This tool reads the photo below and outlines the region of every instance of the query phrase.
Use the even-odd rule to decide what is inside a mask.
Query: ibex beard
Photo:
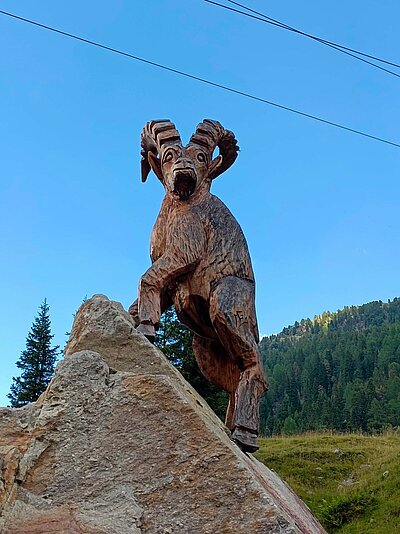
[[[146,123],[142,133],[142,181],[146,180],[151,168],[165,188],[165,196],[151,236],[151,255],[152,265],[140,279],[138,300],[128,309],[136,321],[138,330],[152,341],[162,313],[173,304],[179,320],[194,332],[193,349],[198,365],[206,378],[229,393],[229,402],[225,423],[231,431],[232,438],[244,451],[253,452],[258,449],[257,440],[259,421],[259,399],[267,388],[267,381],[263,371],[258,343],[259,337],[255,308],[255,282],[246,240],[238,223],[226,206],[210,192],[211,181],[229,168],[236,159],[239,148],[233,133],[223,128],[219,122],[206,119],[197,128],[188,145],[183,147],[178,131],[170,120],[159,120]],[[215,147],[219,147],[219,155],[213,158]]]

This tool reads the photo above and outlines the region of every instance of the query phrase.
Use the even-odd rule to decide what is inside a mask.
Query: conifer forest
[[[340,431],[359,431],[373,433],[400,426],[400,298],[388,302],[376,301],[360,306],[347,307],[335,313],[326,312],[312,319],[301,320],[278,334],[263,338],[260,345],[264,362],[270,381],[269,391],[261,403],[261,432],[265,435],[288,434],[325,429]]]

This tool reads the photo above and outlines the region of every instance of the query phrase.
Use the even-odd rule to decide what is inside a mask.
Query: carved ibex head
[[[142,132],[141,143],[142,149],[141,154],[142,182],[146,181],[151,168],[163,184],[167,192],[182,200],[186,200],[197,191],[204,188],[209,189],[212,180],[229,168],[236,159],[239,148],[234,135],[231,131],[225,130],[219,122],[207,119],[198,125],[187,146],[183,146],[178,132],[172,122],[168,120],[162,120],[152,121],[146,124]],[[213,159],[213,152],[217,146],[219,150],[219,155]]]

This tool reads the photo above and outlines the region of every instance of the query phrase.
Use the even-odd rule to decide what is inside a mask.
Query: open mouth
[[[196,180],[194,174],[192,170],[180,170],[175,172],[174,189],[173,193],[183,200],[187,200],[193,193],[195,189],[196,184]]]

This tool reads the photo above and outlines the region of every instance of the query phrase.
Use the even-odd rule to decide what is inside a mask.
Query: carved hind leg
[[[225,422],[226,426],[232,430],[232,423],[235,405],[235,394],[239,382],[240,374],[240,370],[233,360],[229,356],[219,340],[201,337],[195,334],[193,340],[193,350],[196,360],[203,375],[211,382],[218,387],[228,392],[230,396]]]
[[[261,363],[261,357],[258,345],[258,330],[255,312],[254,299],[254,283],[249,281],[230,276],[219,281],[214,288],[210,298],[210,317],[218,337],[226,352],[241,371],[235,394],[235,405],[232,424],[233,429],[232,437],[245,451],[254,452],[258,447],[256,441],[259,423],[259,399],[267,388],[267,381]]]

